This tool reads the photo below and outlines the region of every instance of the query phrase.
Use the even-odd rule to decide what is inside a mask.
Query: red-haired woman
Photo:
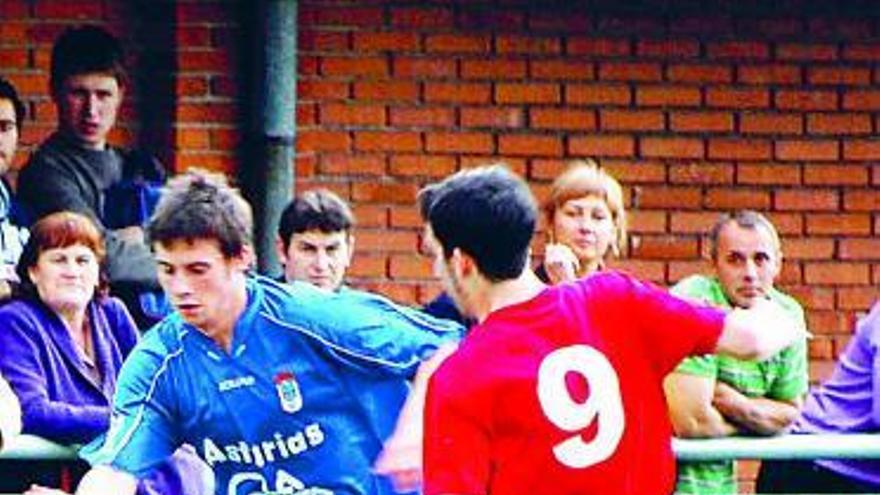
[[[0,370],[9,382],[21,402],[23,432],[66,444],[86,444],[108,430],[111,411],[111,401],[120,367],[137,340],[137,329],[127,309],[119,300],[106,295],[106,282],[101,268],[105,255],[103,239],[94,223],[86,216],[71,212],[57,212],[44,217],[34,225],[17,267],[21,284],[18,295],[0,309]],[[179,472],[188,465],[179,463],[176,467],[161,468],[154,480],[159,483],[151,489],[142,488],[141,493],[181,493]]]

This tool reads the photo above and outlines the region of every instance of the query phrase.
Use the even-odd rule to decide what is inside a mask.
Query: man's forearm
[[[715,380],[709,377],[673,372],[664,381],[664,388],[669,408],[670,419],[673,425],[676,436],[683,438],[708,438],[729,436],[737,433],[737,427],[726,420],[722,414],[713,407],[712,402],[714,392]]]
[[[738,432],[737,426],[729,422],[720,412],[710,406],[698,414],[692,415],[686,418],[675,421],[675,430],[676,436],[683,438],[712,438],[729,436],[734,435]]]
[[[716,409],[729,420],[749,432],[761,435],[774,435],[782,432],[798,417],[799,407],[794,403],[759,397],[748,397],[727,384],[717,383],[713,404]]]

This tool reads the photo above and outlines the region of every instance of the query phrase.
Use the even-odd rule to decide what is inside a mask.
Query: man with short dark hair
[[[801,339],[764,362],[743,361],[733,357],[711,354],[686,358],[665,380],[666,395],[673,426],[677,436],[694,438],[727,436],[739,434],[771,435],[785,431],[796,418],[808,387],[806,339]],[[743,210],[719,217],[709,235],[712,276],[694,275],[682,280],[669,290],[676,295],[702,301],[721,308],[749,308],[758,300],[770,299],[788,312],[791,318],[805,325],[803,309],[797,301],[773,286],[781,270],[783,257],[779,238],[775,228],[765,216],[751,210]],[[708,462],[684,462],[679,464],[676,494],[732,494],[738,492],[733,460]],[[763,332],[776,332],[770,325],[763,328]]]
[[[50,69],[50,87],[58,118],[57,130],[38,147],[21,173],[19,180],[19,197],[39,219],[53,212],[67,210],[82,213],[90,217],[101,227],[107,250],[107,269],[112,291],[122,297],[142,327],[153,321],[141,311],[139,299],[141,293],[158,288],[152,257],[143,239],[142,218],[117,219],[117,213],[126,207],[120,200],[135,203],[132,191],[129,196],[114,195],[123,185],[162,180],[164,174],[158,161],[142,152],[125,150],[109,145],[108,136],[114,126],[127,86],[122,45],[116,37],[96,25],[65,29],[53,46]]]
[[[13,196],[5,177],[14,159],[21,128],[25,117],[25,106],[12,84],[0,77],[0,300],[11,296],[13,286],[18,282],[15,267],[28,238],[28,231],[25,226],[26,220]]]
[[[291,282],[297,280],[307,282],[325,290],[336,291],[343,285],[346,272],[351,263],[354,251],[354,237],[352,231],[354,224],[354,218],[350,208],[338,195],[326,189],[318,189],[304,192],[289,203],[283,212],[279,224],[276,243],[279,256],[284,266],[284,281]]]
[[[662,379],[684,356],[712,352],[728,353],[745,358],[765,358],[802,335],[804,330],[768,301],[745,310],[724,311],[679,300],[658,288],[612,270],[573,282],[547,288],[528,267],[529,249],[537,218],[537,206],[525,182],[504,168],[496,166],[462,171],[435,186],[427,213],[427,233],[434,256],[434,267],[456,304],[479,321],[455,352],[440,367],[431,379],[425,413],[425,495],[466,494],[667,494],[672,491],[675,469],[670,443],[671,431],[662,390]],[[779,332],[758,332],[769,321]]]

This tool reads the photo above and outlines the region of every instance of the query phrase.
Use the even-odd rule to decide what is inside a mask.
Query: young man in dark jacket
[[[102,228],[107,250],[107,268],[112,290],[126,302],[141,327],[152,322],[143,314],[140,296],[158,288],[154,264],[140,225],[144,218],[119,218],[119,212],[130,208],[124,203],[134,203],[138,200],[135,189],[125,189],[126,185],[161,181],[163,177],[161,167],[156,160],[142,153],[126,151],[108,144],[108,135],[115,124],[126,88],[126,78],[123,49],[118,39],[100,27],[86,26],[67,30],[57,39],[52,52],[50,81],[52,97],[57,109],[58,123],[56,131],[38,147],[21,173],[19,184],[20,198],[38,219],[56,211],[68,210],[86,214]]]

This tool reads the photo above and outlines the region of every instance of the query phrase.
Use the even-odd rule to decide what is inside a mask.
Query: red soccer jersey
[[[425,415],[425,495],[500,495],[669,494],[673,489],[675,466],[670,444],[671,432],[661,380],[684,356],[712,352],[723,327],[723,314],[719,309],[692,306],[653,286],[619,273],[605,272],[576,283],[549,288],[530,301],[497,310],[471,332],[457,351],[437,370],[430,383]]]

